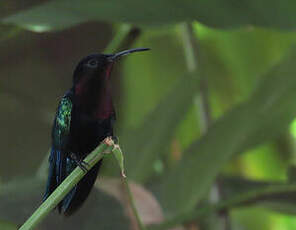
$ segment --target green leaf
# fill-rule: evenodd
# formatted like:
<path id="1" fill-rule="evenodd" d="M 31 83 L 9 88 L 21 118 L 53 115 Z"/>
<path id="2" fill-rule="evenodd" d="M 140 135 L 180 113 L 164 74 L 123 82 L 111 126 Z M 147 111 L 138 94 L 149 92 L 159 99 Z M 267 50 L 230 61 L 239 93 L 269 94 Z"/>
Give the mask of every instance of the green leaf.
<path id="1" fill-rule="evenodd" d="M 214 123 L 205 136 L 191 145 L 187 150 L 184 157 L 174 169 L 170 172 L 163 185 L 161 199 L 165 208 L 172 213 L 180 213 L 188 211 L 194 208 L 207 192 L 214 180 L 225 164 L 230 160 L 233 155 L 246 150 L 252 147 L 278 135 L 287 128 L 287 126 L 296 114 L 295 97 L 296 99 L 296 70 L 295 66 L 296 50 L 294 49 L 292 54 L 276 67 L 266 76 L 252 96 L 248 101 L 237 106 Z M 187 180 L 191 178 L 194 180 Z"/>
<path id="2" fill-rule="evenodd" d="M 236 186 L 236 193 L 230 194 L 225 200 L 225 197 L 216 203 L 209 203 L 199 207 L 198 209 L 194 209 L 188 212 L 182 213 L 157 225 L 152 226 L 150 229 L 153 230 L 159 230 L 170 229 L 185 223 L 195 221 L 201 218 L 205 218 L 211 214 L 216 213 L 220 213 L 224 211 L 230 211 L 234 208 L 241 207 L 247 205 L 259 204 L 261 202 L 275 200 L 279 203 L 281 199 L 288 201 L 287 196 L 293 197 L 295 193 L 296 189 L 296 184 L 285 184 L 281 183 L 275 184 L 268 183 L 252 182 L 249 185 L 254 189 L 246 189 L 247 185 L 241 181 L 237 183 L 230 184 Z M 237 186 L 243 184 L 244 190 L 238 188 Z M 295 203 L 293 198 L 289 202 Z M 290 208 L 294 206 L 291 204 Z"/>
<path id="3" fill-rule="evenodd" d="M 121 171 L 121 174 L 124 178 L 125 176 L 124 160 L 124 158 L 123 154 L 119 146 L 116 146 L 112 151 L 112 152 L 114 155 L 117 161 Z"/>
<path id="4" fill-rule="evenodd" d="M 294 191 L 283 191 L 275 193 L 267 194 L 263 194 L 248 201 L 241 204 L 261 206 L 283 214 L 296 215 L 296 196 Z M 260 190 L 268 187 L 274 190 L 281 187 L 286 185 L 282 183 L 277 183 L 265 181 L 255 181 L 237 177 L 235 178 L 229 178 L 225 177 L 220 181 L 223 185 L 223 200 L 231 199 L 231 198 L 240 194 L 245 194 L 253 192 L 260 191 Z"/>
<path id="5" fill-rule="evenodd" d="M 96 20 L 102 20 L 110 22 L 122 22 L 140 25 L 151 25 L 156 26 L 171 24 L 180 22 L 197 20 L 209 26 L 224 28 L 229 28 L 250 25 L 279 28 L 284 29 L 295 29 L 295 25 L 296 17 L 295 13 L 296 9 L 296 2 L 285 0 L 281 1 L 271 0 L 257 1 L 253 0 L 249 1 L 239 2 L 228 0 L 222 2 L 218 0 L 199 1 L 189 0 L 180 1 L 174 0 L 158 0 L 146 1 L 126 0 L 123 5 L 120 0 L 102 0 L 98 1 L 92 0 L 55 0 L 18 13 L 8 17 L 3 20 L 4 23 L 11 23 L 36 32 L 42 32 L 67 28 L 87 21 Z"/>

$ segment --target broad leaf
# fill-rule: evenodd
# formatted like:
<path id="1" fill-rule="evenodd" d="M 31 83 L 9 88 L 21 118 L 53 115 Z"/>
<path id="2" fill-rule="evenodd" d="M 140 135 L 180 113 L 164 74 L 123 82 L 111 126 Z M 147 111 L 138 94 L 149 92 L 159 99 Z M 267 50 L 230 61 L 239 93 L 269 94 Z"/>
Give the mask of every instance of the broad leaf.
<path id="1" fill-rule="evenodd" d="M 287 190 L 288 191 L 274 192 L 270 192 L 265 194 L 261 194 L 247 201 L 242 203 L 241 205 L 257 205 L 282 213 L 292 215 L 290 214 L 296 215 L 296 207 L 295 203 L 296 199 L 295 191 Z M 269 188 L 270 191 L 274 191 L 278 188 L 282 187 L 287 185 L 283 183 L 273 183 L 266 181 L 254 181 L 241 178 L 237 177 L 238 178 L 222 178 L 221 183 L 223 183 L 223 200 L 231 199 L 235 197 L 242 196 L 242 194 L 252 193 L 256 194 L 256 192 L 261 191 L 265 188 Z"/>
<path id="2" fill-rule="evenodd" d="M 111 22 L 125 22 L 140 25 L 164 25 L 187 21 L 197 20 L 209 26 L 224 28 L 229 28 L 250 25 L 279 28 L 284 29 L 294 29 L 295 25 L 296 17 L 295 13 L 296 9 L 296 3 L 288 0 L 278 1 L 274 0 L 270 1 L 265 0 L 259 2 L 254 0 L 248 1 L 233 1 L 229 0 L 223 1 L 216 0 L 202 1 L 187 0 L 183 1 L 156 0 L 146 1 L 126 0 L 123 5 L 121 0 L 102 0 L 98 1 L 92 0 L 55 0 L 18 13 L 2 20 L 5 23 L 11 23 L 36 32 L 42 32 L 59 29 L 63 29 L 84 22 L 94 20 L 101 20 Z"/>
<path id="3" fill-rule="evenodd" d="M 164 152 L 167 147 L 166 143 L 168 143 L 172 138 L 179 123 L 183 118 L 192 103 L 193 97 L 196 92 L 197 86 L 197 79 L 190 75 L 182 77 L 177 83 L 176 86 L 172 88 L 168 95 L 161 101 L 153 112 L 147 116 L 142 125 L 136 130 L 128 134 L 126 132 L 122 137 L 123 151 L 126 155 L 126 167 L 128 176 L 137 181 L 143 181 L 149 177 L 153 171 L 155 160 Z"/>
<path id="4" fill-rule="evenodd" d="M 172 213 L 177 212 L 177 213 L 184 212 L 191 210 L 203 197 L 224 165 L 229 161 L 234 154 L 241 152 L 277 135 L 286 128 L 289 123 L 296 115 L 296 108 L 295 104 L 296 92 L 296 73 L 295 62 L 296 54 L 294 49 L 292 54 L 270 72 L 264 79 L 251 98 L 246 102 L 235 107 L 229 112 L 216 121 L 209 130 L 207 134 L 190 146 L 177 166 L 170 172 L 163 185 L 163 189 L 161 198 L 166 209 Z"/>

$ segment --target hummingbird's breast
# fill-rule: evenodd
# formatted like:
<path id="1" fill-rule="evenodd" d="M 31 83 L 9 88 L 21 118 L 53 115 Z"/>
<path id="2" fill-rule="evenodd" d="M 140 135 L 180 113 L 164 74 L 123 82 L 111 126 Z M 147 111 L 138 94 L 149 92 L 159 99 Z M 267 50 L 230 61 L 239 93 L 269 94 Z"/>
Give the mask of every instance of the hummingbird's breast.
<path id="1" fill-rule="evenodd" d="M 114 117 L 114 110 L 109 82 L 101 76 L 83 76 L 81 80 L 74 86 L 74 104 L 71 119 L 71 139 L 69 148 L 73 152 L 85 155 L 95 149 L 105 137 L 113 134 L 112 129 L 111 118 Z"/>
<path id="2" fill-rule="evenodd" d="M 94 150 L 100 143 L 104 138 L 113 134 L 111 118 L 115 116 L 111 93 L 109 87 L 92 84 L 92 85 L 86 84 L 89 86 L 87 90 L 76 91 L 75 94 L 74 106 L 73 107 L 71 119 L 71 137 L 69 149 L 73 152 L 84 155 Z"/>
<path id="3" fill-rule="evenodd" d="M 111 115 L 110 114 L 114 113 L 114 109 L 112 101 L 111 89 L 109 80 L 101 76 L 91 77 L 85 76 L 79 83 L 75 85 L 75 101 L 76 107 L 79 107 L 80 111 L 91 116 L 93 116 L 98 119 L 104 119 Z M 110 73 L 106 73 L 107 77 Z M 108 72 L 110 68 L 107 68 Z"/>
<path id="4" fill-rule="evenodd" d="M 78 154 L 82 157 L 94 150 L 100 143 L 102 141 L 108 136 L 113 135 L 112 117 L 108 117 L 104 119 L 99 119 L 93 116 L 90 116 L 87 114 L 79 112 L 75 112 L 73 109 L 73 113 L 71 123 L 71 135 L 69 145 L 69 149 L 73 152 Z"/>

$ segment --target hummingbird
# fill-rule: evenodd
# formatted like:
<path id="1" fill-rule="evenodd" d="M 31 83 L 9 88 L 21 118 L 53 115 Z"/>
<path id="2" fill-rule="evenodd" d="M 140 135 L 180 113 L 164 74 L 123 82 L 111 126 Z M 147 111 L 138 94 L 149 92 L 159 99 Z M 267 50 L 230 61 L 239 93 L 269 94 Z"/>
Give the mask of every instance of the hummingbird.
<path id="1" fill-rule="evenodd" d="M 94 150 L 106 137 L 113 136 L 113 126 L 116 119 L 114 107 L 112 102 L 110 74 L 114 63 L 121 57 L 131 53 L 149 50 L 148 48 L 137 48 L 122 51 L 114 54 L 92 54 L 83 58 L 76 67 L 73 74 L 73 85 L 64 95 L 60 101 L 56 113 L 52 129 L 52 144 L 49 159 L 49 173 L 45 192 L 43 200 L 47 198 L 77 166 L 86 172 L 85 176 L 78 183 L 64 198 L 57 206 L 59 213 L 69 217 L 81 206 L 88 196 L 93 186 L 98 174 L 100 168 L 102 164 L 102 159 L 88 171 L 87 165 L 83 160 L 85 156 Z"/>

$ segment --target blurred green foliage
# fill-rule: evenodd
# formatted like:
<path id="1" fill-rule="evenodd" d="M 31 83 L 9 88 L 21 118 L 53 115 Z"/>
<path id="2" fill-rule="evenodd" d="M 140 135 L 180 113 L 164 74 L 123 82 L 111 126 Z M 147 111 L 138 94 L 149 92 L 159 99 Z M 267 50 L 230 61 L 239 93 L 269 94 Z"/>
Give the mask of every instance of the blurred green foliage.
<path id="1" fill-rule="evenodd" d="M 5 229 L 9 220 L 19 226 L 40 203 L 44 187 L 45 170 L 38 170 L 50 145 L 50 127 L 58 99 L 71 84 L 71 75 L 75 65 L 81 57 L 93 52 L 102 52 L 112 38 L 116 36 L 121 25 L 125 23 L 138 30 L 129 47 L 151 47 L 150 53 L 131 56 L 119 62 L 113 74 L 115 99 L 118 119 L 116 131 L 126 157 L 127 175 L 153 193 L 162 208 L 165 218 L 163 228 L 168 223 L 179 225 L 190 220 L 193 225 L 211 229 L 210 225 L 203 225 L 203 220 L 209 217 L 211 222 L 219 222 L 217 218 L 224 218 L 229 226 L 221 222 L 219 228 L 246 229 L 295 229 L 296 202 L 293 166 L 296 162 L 295 127 L 296 107 L 296 34 L 294 30 L 296 26 L 296 3 L 287 0 L 281 1 L 192 1 L 161 0 L 145 1 L 126 0 L 124 4 L 117 0 L 61 0 L 37 2 L 32 0 L 25 4 L 17 1 L 4 1 L 0 3 L 1 20 L 0 29 L 1 68 L 0 73 L 1 126 L 0 135 L 2 151 L 0 166 L 0 229 Z M 96 190 L 77 215 L 64 223 L 54 212 L 39 229 L 129 229 L 129 220 L 118 201 L 108 195 Z M 118 177 L 118 168 L 111 159 L 106 159 L 102 175 Z M 184 51 L 187 45 L 194 48 L 195 59 Z M 188 25 L 192 33 L 185 34 L 190 40 L 184 40 L 184 25 Z M 196 70 L 187 69 L 190 61 L 196 63 Z M 211 194 L 216 187 L 218 195 L 214 200 Z"/>

